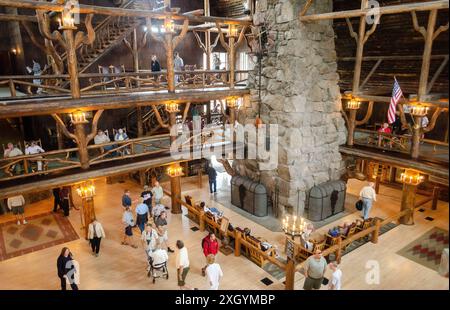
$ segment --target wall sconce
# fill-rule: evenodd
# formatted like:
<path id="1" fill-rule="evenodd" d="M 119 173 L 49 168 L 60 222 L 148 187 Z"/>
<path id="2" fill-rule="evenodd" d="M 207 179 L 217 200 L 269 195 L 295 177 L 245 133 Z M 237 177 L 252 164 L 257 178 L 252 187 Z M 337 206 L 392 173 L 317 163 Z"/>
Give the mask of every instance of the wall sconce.
<path id="1" fill-rule="evenodd" d="M 77 29 L 74 24 L 74 19 L 72 14 L 70 11 L 66 11 L 62 13 L 62 19 L 60 18 L 58 18 L 58 25 L 59 25 L 58 29 L 61 30 L 71 29 L 73 30 Z"/>
<path id="2" fill-rule="evenodd" d="M 358 110 L 360 107 L 361 102 L 360 102 L 355 99 L 352 99 L 347 102 L 347 109 L 350 110 Z"/>
<path id="3" fill-rule="evenodd" d="M 177 177 L 182 176 L 184 175 L 182 169 L 182 168 L 179 164 L 175 164 L 170 166 L 167 168 L 167 174 L 171 177 Z"/>
<path id="4" fill-rule="evenodd" d="M 167 33 L 173 33 L 175 32 L 175 28 L 174 21 L 172 19 L 168 18 L 167 17 L 164 21 L 164 26 L 163 24 L 164 32 Z"/>
<path id="5" fill-rule="evenodd" d="M 165 108 L 168 113 L 175 113 L 179 112 L 179 105 L 176 103 L 172 101 L 171 102 L 165 103 Z"/>
<path id="6" fill-rule="evenodd" d="M 94 197 L 96 193 L 95 192 L 95 187 L 94 182 L 90 180 L 82 183 L 76 188 L 76 191 L 80 198 L 85 199 L 90 199 Z"/>
<path id="7" fill-rule="evenodd" d="M 17 55 L 17 50 L 18 49 L 14 48 L 11 50 L 12 54 Z"/>
<path id="8" fill-rule="evenodd" d="M 405 184 L 413 185 L 417 185 L 423 182 L 424 178 L 425 177 L 421 175 L 420 172 L 412 169 L 406 169 L 404 173 L 401 174 L 401 181 Z"/>
<path id="9" fill-rule="evenodd" d="M 237 97 L 231 97 L 226 100 L 227 106 L 229 108 L 235 108 L 237 107 L 237 103 L 238 99 Z"/>
<path id="10" fill-rule="evenodd" d="M 72 123 L 75 124 L 79 124 L 88 123 L 88 122 L 86 118 L 86 113 L 78 110 L 70 114 L 70 118 Z"/>
<path id="11" fill-rule="evenodd" d="M 427 115 L 428 111 L 429 108 L 424 106 L 416 105 L 415 105 L 411 107 L 411 114 L 412 116 L 423 117 L 426 115 Z"/>
<path id="12" fill-rule="evenodd" d="M 230 24 L 228 30 L 228 37 L 237 37 L 238 31 L 237 27 L 233 25 Z"/>

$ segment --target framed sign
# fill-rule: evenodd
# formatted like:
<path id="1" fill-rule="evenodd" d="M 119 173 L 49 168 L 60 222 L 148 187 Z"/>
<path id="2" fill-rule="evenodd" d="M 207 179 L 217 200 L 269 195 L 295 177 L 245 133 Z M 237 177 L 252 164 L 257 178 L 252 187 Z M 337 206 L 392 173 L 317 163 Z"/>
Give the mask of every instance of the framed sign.
<path id="1" fill-rule="evenodd" d="M 294 260 L 295 252 L 295 245 L 294 240 L 290 239 L 291 238 L 286 238 L 286 254 L 288 259 Z"/>
<path id="2" fill-rule="evenodd" d="M 221 219 L 221 223 L 220 230 L 225 233 L 227 232 L 229 224 L 229 219 L 225 217 L 222 217 Z"/>

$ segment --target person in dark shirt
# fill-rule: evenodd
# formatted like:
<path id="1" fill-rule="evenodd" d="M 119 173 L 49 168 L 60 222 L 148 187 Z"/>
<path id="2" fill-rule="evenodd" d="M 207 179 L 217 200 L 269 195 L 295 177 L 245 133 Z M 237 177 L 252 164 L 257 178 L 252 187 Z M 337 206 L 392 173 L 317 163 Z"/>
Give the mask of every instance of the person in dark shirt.
<path id="1" fill-rule="evenodd" d="M 70 187 L 65 186 L 60 190 L 60 194 L 61 208 L 63 209 L 65 218 L 66 217 L 69 216 L 70 200 Z"/>
<path id="2" fill-rule="evenodd" d="M 153 72 L 157 72 L 161 71 L 161 67 L 156 55 L 154 55 L 152 56 L 151 65 L 151 71 Z"/>
<path id="3" fill-rule="evenodd" d="M 60 188 L 53 188 L 52 193 L 53 191 L 54 201 L 54 205 L 53 212 L 57 212 L 58 208 L 62 209 L 62 203 L 60 197 Z"/>
<path id="4" fill-rule="evenodd" d="M 152 214 L 152 200 L 153 194 L 148 185 L 146 185 L 144 186 L 144 190 L 141 194 L 141 196 L 144 200 L 143 203 L 144 203 L 148 206 L 149 212 L 149 214 Z"/>
<path id="5" fill-rule="evenodd" d="M 66 290 L 66 282 L 67 274 L 70 270 L 74 268 L 74 265 L 70 266 L 69 261 L 73 260 L 72 255 L 72 254 L 69 249 L 70 248 L 64 247 L 61 252 L 57 260 L 57 274 L 60 279 L 61 286 L 61 290 Z M 78 290 L 78 285 L 70 281 L 72 290 Z"/>
<path id="6" fill-rule="evenodd" d="M 122 197 L 122 205 L 124 208 L 131 207 L 132 203 L 132 201 L 130 196 L 130 192 L 127 188 L 124 192 L 124 195 Z"/>
<path id="7" fill-rule="evenodd" d="M 209 182 L 210 192 L 211 194 L 217 192 L 217 185 L 216 181 L 217 173 L 215 169 L 213 168 L 211 164 L 210 164 L 207 170 Z"/>

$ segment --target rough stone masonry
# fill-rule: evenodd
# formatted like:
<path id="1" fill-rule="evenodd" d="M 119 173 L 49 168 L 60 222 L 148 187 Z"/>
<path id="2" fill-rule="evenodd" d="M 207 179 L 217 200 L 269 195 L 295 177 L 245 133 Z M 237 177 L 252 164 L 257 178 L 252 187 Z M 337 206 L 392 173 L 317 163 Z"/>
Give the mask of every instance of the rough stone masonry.
<path id="1" fill-rule="evenodd" d="M 307 1 L 291 0 L 258 0 L 254 20 L 255 26 L 266 26 L 270 44 L 267 55 L 262 58 L 261 107 L 261 118 L 264 124 L 278 124 L 278 168 L 270 171 L 258 171 L 258 160 L 235 160 L 234 165 L 237 172 L 265 185 L 272 197 L 276 187 L 279 193 L 278 200 L 280 208 L 276 212 L 280 218 L 287 212 L 303 215 L 307 193 L 314 186 L 330 180 L 337 180 L 344 172 L 344 163 L 338 149 L 340 145 L 346 143 L 346 129 L 344 120 L 341 115 L 341 98 L 338 80 L 335 45 L 332 21 L 323 21 L 306 24 L 299 21 L 299 12 Z M 250 105 L 240 110 L 238 120 L 241 124 L 254 123 L 258 110 L 259 71 L 257 64 L 249 77 L 252 101 Z M 314 1 L 307 14 L 332 11 L 332 0 L 327 0 Z"/>

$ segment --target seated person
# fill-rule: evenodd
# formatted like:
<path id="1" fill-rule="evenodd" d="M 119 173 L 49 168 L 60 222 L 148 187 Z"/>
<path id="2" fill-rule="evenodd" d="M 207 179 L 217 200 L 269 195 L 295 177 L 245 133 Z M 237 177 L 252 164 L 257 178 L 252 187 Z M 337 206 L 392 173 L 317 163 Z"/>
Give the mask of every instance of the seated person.
<path id="1" fill-rule="evenodd" d="M 208 208 L 205 203 L 205 202 L 202 201 L 200 204 L 200 207 L 203 209 L 205 213 L 209 213 L 213 215 L 215 217 L 216 221 L 217 219 L 222 217 L 223 216 L 223 212 L 219 211 L 218 209 L 213 207 L 214 208 Z"/>
<path id="2" fill-rule="evenodd" d="M 151 265 L 154 266 L 163 265 L 161 264 L 167 263 L 168 259 L 168 254 L 166 250 L 162 249 L 161 245 L 159 244 L 156 249 L 157 250 L 148 253 L 150 260 Z"/>
<path id="3" fill-rule="evenodd" d="M 114 139 L 116 141 L 124 141 L 129 139 L 127 135 L 121 127 L 116 133 Z"/>
<path id="4" fill-rule="evenodd" d="M 379 129 L 378 130 L 379 133 L 383 133 L 390 134 L 392 133 L 388 123 L 383 123 L 383 126 Z M 381 147 L 382 145 L 382 141 L 387 140 L 388 140 L 390 146 L 392 149 L 392 141 L 391 139 L 387 139 L 381 134 L 379 134 L 378 137 L 378 146 Z"/>
<path id="5" fill-rule="evenodd" d="M 300 236 L 300 241 L 302 246 L 309 251 L 312 251 L 314 246 L 314 243 L 309 240 L 309 234 L 308 234 L 305 232 L 303 232 Z"/>
<path id="6" fill-rule="evenodd" d="M 30 155 L 42 153 L 46 153 L 45 152 L 39 145 L 37 145 L 36 141 L 32 141 L 30 145 L 25 149 L 25 153 L 26 155 Z M 38 171 L 42 171 L 42 161 L 37 161 L 37 167 Z M 41 158 L 43 157 L 38 157 Z"/>
<path id="7" fill-rule="evenodd" d="M 342 226 L 338 226 L 339 232 L 342 236 L 346 236 L 347 235 L 349 230 L 354 224 L 355 223 L 345 222 Z"/>
<path id="8" fill-rule="evenodd" d="M 341 234 L 340 233 L 339 227 L 333 227 L 335 228 L 331 228 L 328 232 L 328 234 L 332 237 L 337 237 Z"/>
<path id="9" fill-rule="evenodd" d="M 9 158 L 23 155 L 23 153 L 20 149 L 16 147 L 10 142 L 7 145 L 7 147 L 4 152 L 4 156 L 5 158 Z M 16 173 L 19 173 L 21 165 L 19 164 L 17 164 L 10 167 L 10 169 Z"/>
<path id="10" fill-rule="evenodd" d="M 96 136 L 94 137 L 94 141 L 95 145 L 105 144 L 110 142 L 110 139 L 108 135 L 106 135 L 104 131 L 100 130 L 98 130 L 98 132 Z M 101 148 L 107 151 L 111 150 L 115 147 L 112 145 L 108 145 Z"/>
<path id="11" fill-rule="evenodd" d="M 156 203 L 155 207 L 153 209 L 153 214 L 154 218 L 160 217 L 158 216 L 162 213 L 161 212 L 165 211 L 165 207 L 164 205 L 160 203 Z"/>

